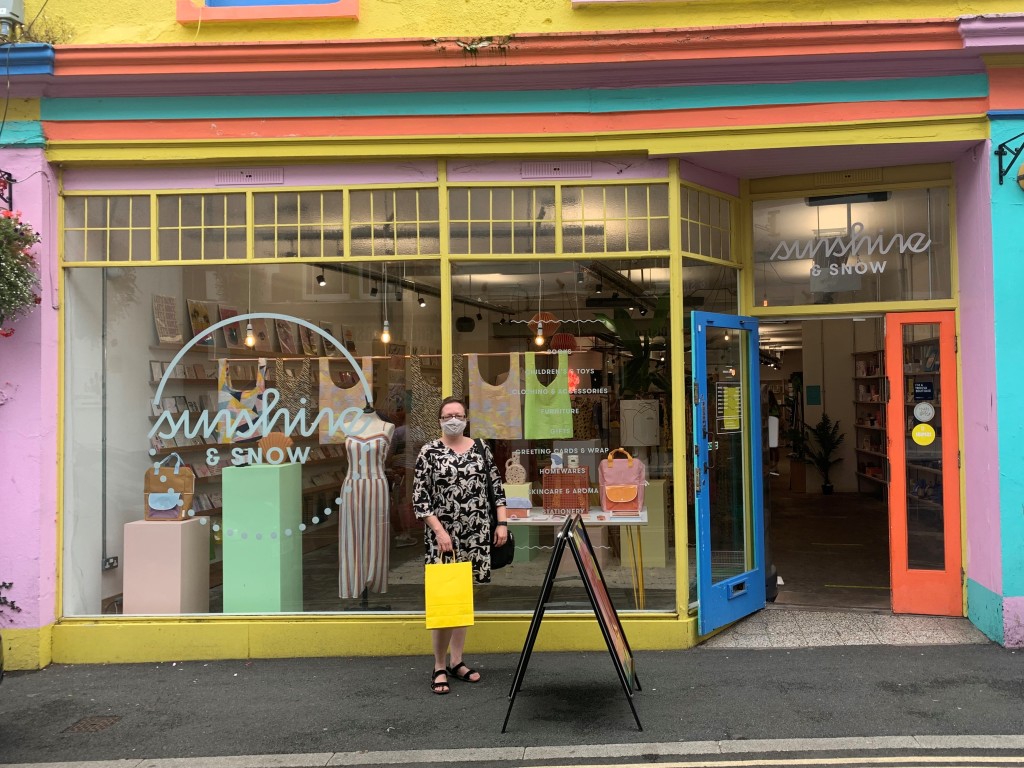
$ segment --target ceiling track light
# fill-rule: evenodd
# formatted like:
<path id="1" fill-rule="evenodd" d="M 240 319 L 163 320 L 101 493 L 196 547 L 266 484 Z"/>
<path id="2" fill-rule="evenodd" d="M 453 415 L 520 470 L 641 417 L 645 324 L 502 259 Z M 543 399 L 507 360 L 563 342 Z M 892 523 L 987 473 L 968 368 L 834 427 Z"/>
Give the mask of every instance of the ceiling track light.
<path id="1" fill-rule="evenodd" d="M 599 283 L 598 283 L 595 289 L 595 294 L 600 295 L 602 294 L 603 290 L 603 284 Z"/>
<path id="2" fill-rule="evenodd" d="M 427 303 L 424 297 L 419 295 L 418 299 L 418 303 L 419 307 L 424 308 L 425 308 Z"/>
<path id="3" fill-rule="evenodd" d="M 326 286 L 327 282 L 325 274 L 321 272 L 317 277 L 317 284 L 321 287 Z"/>

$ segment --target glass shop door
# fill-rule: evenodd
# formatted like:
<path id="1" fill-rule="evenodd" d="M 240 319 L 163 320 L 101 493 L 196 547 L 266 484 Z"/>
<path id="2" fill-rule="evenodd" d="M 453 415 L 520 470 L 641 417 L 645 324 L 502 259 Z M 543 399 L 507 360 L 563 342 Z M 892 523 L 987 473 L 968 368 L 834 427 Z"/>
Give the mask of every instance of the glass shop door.
<path id="1" fill-rule="evenodd" d="M 886 366 L 890 387 L 887 420 L 890 473 L 889 503 L 892 606 L 894 613 L 963 616 L 959 465 L 958 402 L 956 371 L 955 322 L 953 312 L 926 312 L 886 315 Z"/>
<path id="2" fill-rule="evenodd" d="M 764 553 L 758 321 L 753 318 L 693 311 L 691 318 L 693 390 L 693 437 L 698 615 L 699 633 L 703 635 L 765 607 Z"/>

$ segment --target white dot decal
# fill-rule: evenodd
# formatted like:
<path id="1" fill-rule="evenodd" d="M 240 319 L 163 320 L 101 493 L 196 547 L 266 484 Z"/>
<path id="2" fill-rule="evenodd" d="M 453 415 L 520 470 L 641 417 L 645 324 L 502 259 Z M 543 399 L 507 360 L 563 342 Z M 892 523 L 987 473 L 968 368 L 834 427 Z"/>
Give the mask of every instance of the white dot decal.
<path id="1" fill-rule="evenodd" d="M 260 533 L 256 533 L 255 536 L 256 540 L 262 540 L 262 534 Z"/>
<path id="2" fill-rule="evenodd" d="M 154 448 L 150 448 L 149 451 L 149 455 L 151 456 L 155 456 L 157 452 L 158 451 Z"/>
<path id="3" fill-rule="evenodd" d="M 201 518 L 200 519 L 200 524 L 205 526 L 206 524 L 207 526 L 207 518 L 203 517 Z"/>
<path id="4" fill-rule="evenodd" d="M 292 536 L 292 531 L 289 527 L 289 529 L 285 529 L 285 536 L 288 537 Z"/>
<path id="5" fill-rule="evenodd" d="M 215 523 L 212 527 L 212 529 L 215 533 L 216 532 L 220 531 L 220 526 L 216 524 Z"/>
<path id="6" fill-rule="evenodd" d="M 320 518 L 315 516 L 316 517 L 313 517 L 311 522 L 315 525 L 319 523 L 320 522 Z"/>
<path id="7" fill-rule="evenodd" d="M 162 482 L 162 483 L 167 481 L 167 479 L 166 475 L 161 475 L 160 478 L 160 482 Z"/>
<path id="8" fill-rule="evenodd" d="M 304 523 L 299 525 L 299 529 L 300 531 L 304 531 L 306 530 L 306 526 Z"/>
<path id="9" fill-rule="evenodd" d="M 246 532 L 242 532 L 240 535 L 241 539 L 246 540 L 248 537 L 248 533 Z"/>
<path id="10" fill-rule="evenodd" d="M 190 518 L 191 517 L 195 515 L 195 511 L 193 509 L 189 509 L 188 511 L 187 509 L 187 514 Z"/>

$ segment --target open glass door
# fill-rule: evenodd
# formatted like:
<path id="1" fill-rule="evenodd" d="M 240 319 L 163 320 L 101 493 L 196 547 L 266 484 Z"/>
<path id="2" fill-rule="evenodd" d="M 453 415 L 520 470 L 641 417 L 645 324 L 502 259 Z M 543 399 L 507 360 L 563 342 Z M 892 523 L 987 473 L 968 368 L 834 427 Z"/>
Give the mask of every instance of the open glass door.
<path id="1" fill-rule="evenodd" d="M 765 607 L 763 499 L 759 386 L 759 346 L 757 319 L 694 311 L 691 317 L 692 338 L 694 475 L 696 518 L 698 617 L 699 634 L 705 634 Z"/>
<path id="2" fill-rule="evenodd" d="M 951 311 L 886 315 L 886 367 L 890 381 L 890 398 L 887 411 L 890 470 L 889 514 L 892 606 L 895 613 L 963 616 L 961 553 L 956 364 L 954 315 Z"/>

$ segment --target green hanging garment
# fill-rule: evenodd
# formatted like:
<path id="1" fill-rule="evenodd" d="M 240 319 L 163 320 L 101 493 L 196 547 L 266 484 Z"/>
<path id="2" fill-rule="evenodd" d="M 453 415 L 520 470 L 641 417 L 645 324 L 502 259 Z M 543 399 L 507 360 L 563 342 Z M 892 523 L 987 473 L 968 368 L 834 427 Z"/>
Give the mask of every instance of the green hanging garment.
<path id="1" fill-rule="evenodd" d="M 526 362 L 524 408 L 524 439 L 569 439 L 573 437 L 573 422 L 568 380 L 568 352 L 559 352 L 557 356 L 558 363 L 557 372 L 553 381 L 546 387 L 540 383 L 537 373 L 537 360 L 536 353 L 526 353 Z"/>

